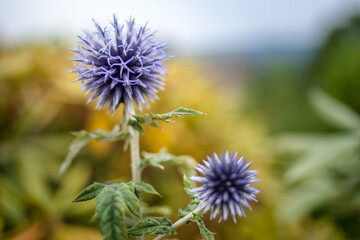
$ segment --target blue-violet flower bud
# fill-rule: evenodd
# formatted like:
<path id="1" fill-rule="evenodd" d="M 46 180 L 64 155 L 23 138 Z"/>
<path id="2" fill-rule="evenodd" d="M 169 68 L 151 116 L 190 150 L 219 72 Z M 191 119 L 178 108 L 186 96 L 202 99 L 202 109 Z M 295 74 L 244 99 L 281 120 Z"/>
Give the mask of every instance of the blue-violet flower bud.
<path id="1" fill-rule="evenodd" d="M 222 220 L 227 220 L 229 211 L 234 222 L 236 222 L 236 215 L 241 217 L 245 215 L 244 207 L 251 209 L 248 201 L 257 201 L 255 194 L 259 193 L 259 190 L 250 186 L 251 183 L 259 182 L 259 180 L 255 178 L 257 171 L 253 170 L 247 170 L 252 162 L 246 163 L 246 159 L 242 156 L 239 160 L 237 157 L 237 153 L 229 155 L 228 151 L 224 154 L 221 154 L 221 161 L 215 152 L 213 158 L 208 156 L 207 161 L 203 161 L 204 165 L 198 164 L 196 170 L 204 177 L 196 176 L 190 177 L 193 181 L 204 184 L 202 186 L 191 190 L 192 192 L 196 193 L 201 203 L 199 204 L 206 204 L 204 211 L 205 213 L 211 208 L 211 214 L 210 218 L 213 219 L 220 213 L 219 223 Z"/>

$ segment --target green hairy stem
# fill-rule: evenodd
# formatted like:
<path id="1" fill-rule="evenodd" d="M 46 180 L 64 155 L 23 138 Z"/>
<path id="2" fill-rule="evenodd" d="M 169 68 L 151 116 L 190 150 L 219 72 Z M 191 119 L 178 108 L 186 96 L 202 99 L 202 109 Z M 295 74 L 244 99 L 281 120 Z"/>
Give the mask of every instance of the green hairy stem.
<path id="1" fill-rule="evenodd" d="M 139 136 L 139 132 L 135 130 L 131 125 L 129 128 L 130 136 L 131 134 L 130 141 L 131 162 L 132 179 L 132 183 L 136 183 L 141 181 L 141 171 L 140 167 L 141 161 L 140 157 Z M 135 114 L 135 110 L 133 105 L 132 105 L 129 112 L 125 109 L 124 115 L 126 122 L 127 123 L 131 117 Z M 136 236 L 135 239 L 138 240 L 142 240 L 145 238 L 142 236 Z"/>

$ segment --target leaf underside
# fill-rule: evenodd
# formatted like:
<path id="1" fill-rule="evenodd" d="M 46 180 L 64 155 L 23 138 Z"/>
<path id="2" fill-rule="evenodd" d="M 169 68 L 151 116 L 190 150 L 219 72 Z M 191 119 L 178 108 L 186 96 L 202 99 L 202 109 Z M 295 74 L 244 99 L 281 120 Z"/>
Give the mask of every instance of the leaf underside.
<path id="1" fill-rule="evenodd" d="M 164 217 L 159 217 L 157 218 L 148 218 L 143 220 L 128 230 L 128 234 L 131 235 L 137 236 L 149 234 L 175 234 L 175 231 L 170 220 L 168 218 Z"/>
<path id="2" fill-rule="evenodd" d="M 178 156 L 171 154 L 167 152 L 166 148 L 163 148 L 157 153 L 142 152 L 143 158 L 141 162 L 141 168 L 143 169 L 148 166 L 151 166 L 159 168 L 163 170 L 164 168 L 163 164 L 168 163 L 172 163 L 182 169 L 187 176 L 190 176 L 195 175 L 194 167 L 196 166 L 197 162 L 195 159 L 190 156 L 186 155 L 182 155 Z"/>

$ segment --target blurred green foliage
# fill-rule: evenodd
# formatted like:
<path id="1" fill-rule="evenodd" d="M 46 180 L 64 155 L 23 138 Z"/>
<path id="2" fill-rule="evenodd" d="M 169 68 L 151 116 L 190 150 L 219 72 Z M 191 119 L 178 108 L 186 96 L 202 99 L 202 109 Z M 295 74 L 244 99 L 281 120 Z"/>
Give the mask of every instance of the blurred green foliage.
<path id="1" fill-rule="evenodd" d="M 360 16 L 356 15 L 340 26 L 331 31 L 326 38 L 323 45 L 309 53 L 307 61 L 299 63 L 291 60 L 293 59 L 278 59 L 271 64 L 263 71 L 259 71 L 254 80 L 249 82 L 249 86 L 251 90 L 249 96 L 249 109 L 260 109 L 260 113 L 268 124 L 270 131 L 273 132 L 288 130 L 298 131 L 311 130 L 325 131 L 334 130 L 331 126 L 324 124 L 318 116 L 312 111 L 310 103 L 306 98 L 307 92 L 316 85 L 332 96 L 348 105 L 356 111 L 360 113 L 360 94 L 356 91 L 360 89 L 360 40 Z"/>
<path id="2" fill-rule="evenodd" d="M 261 117 L 268 126 L 274 146 L 276 159 L 273 163 L 273 172 L 277 179 L 281 189 L 277 205 L 277 214 L 278 224 L 285 230 L 283 237 L 289 236 L 293 239 L 360 239 L 360 233 L 358 227 L 360 223 L 360 180 L 359 176 L 360 166 L 360 115 L 360 83 L 359 79 L 360 73 L 360 16 L 354 16 L 341 26 L 330 32 L 323 45 L 309 56 L 308 62 L 297 64 L 289 60 L 276 62 L 258 75 L 254 82 L 250 83 L 249 108 L 254 108 L 256 115 Z"/>
<path id="3" fill-rule="evenodd" d="M 301 219 L 305 216 L 312 215 L 316 219 L 331 219 L 343 232 L 347 239 L 359 239 L 360 235 L 359 227 L 360 221 L 359 213 L 360 209 L 360 170 L 360 115 L 347 106 L 334 99 L 319 89 L 313 89 L 310 94 L 311 103 L 322 119 L 327 123 L 338 129 L 338 131 L 323 134 L 305 133 L 284 133 L 276 136 L 277 148 L 281 154 L 287 154 L 289 161 L 289 155 L 293 156 L 294 161 L 285 163 L 287 166 L 282 178 L 284 192 L 279 200 L 277 213 L 280 223 L 292 223 Z"/>
<path id="4" fill-rule="evenodd" d="M 319 86 L 332 96 L 338 99 L 353 108 L 355 111 L 360 112 L 360 95 L 356 89 L 359 90 L 360 88 L 359 78 L 360 74 L 360 69 L 359 65 L 360 61 L 360 15 L 355 15 L 348 20 L 348 22 L 332 30 L 324 44 L 319 50 L 310 66 L 305 79 L 307 79 L 310 85 L 315 84 Z"/>

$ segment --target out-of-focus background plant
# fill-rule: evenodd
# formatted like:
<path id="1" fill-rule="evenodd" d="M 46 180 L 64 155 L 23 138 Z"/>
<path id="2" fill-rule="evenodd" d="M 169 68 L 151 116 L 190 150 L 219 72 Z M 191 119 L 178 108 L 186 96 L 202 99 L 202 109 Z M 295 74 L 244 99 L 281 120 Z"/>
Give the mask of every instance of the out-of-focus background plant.
<path id="1" fill-rule="evenodd" d="M 208 228 L 216 233 L 215 239 L 248 239 L 252 240 L 269 239 L 360 239 L 360 209 L 360 40 L 360 17 L 352 12 L 343 15 L 343 20 L 334 23 L 319 43 L 307 48 L 298 47 L 295 42 L 290 50 L 286 47 L 268 48 L 260 45 L 252 51 L 222 55 L 217 51 L 210 50 L 191 55 L 184 54 L 169 42 L 170 48 L 181 56 L 168 61 L 168 71 L 172 74 L 166 78 L 166 91 L 159 93 L 160 100 L 151 104 L 151 112 L 158 113 L 166 112 L 182 106 L 207 112 L 207 116 L 178 120 L 174 123 L 162 125 L 163 129 L 145 128 L 146 134 L 141 139 L 141 148 L 148 152 L 158 152 L 165 145 L 170 153 L 178 155 L 190 155 L 200 162 L 207 154 L 226 150 L 237 151 L 253 161 L 252 169 L 259 169 L 259 177 L 262 181 L 255 186 L 260 189 L 259 204 L 253 205 L 254 210 L 236 224 L 229 222 L 206 221 Z M 63 39 L 38 42 L 33 40 L 12 44 L 4 36 L 0 50 L 0 239 L 26 240 L 30 239 L 101 239 L 97 224 L 89 221 L 93 212 L 94 202 L 78 204 L 72 202 L 77 193 L 92 182 L 112 180 L 130 181 L 129 152 L 124 152 L 121 143 L 102 143 L 92 142 L 81 151 L 68 171 L 60 179 L 57 174 L 72 138 L 68 131 L 84 129 L 92 132 L 98 128 L 109 130 L 121 119 L 121 109 L 113 115 L 107 115 L 105 111 L 96 111 L 93 104 L 85 104 L 86 98 L 78 85 L 70 82 L 77 76 L 64 72 L 72 68 L 70 60 L 73 54 L 65 49 L 74 45 Z M 182 185 L 182 174 L 174 167 L 168 166 L 171 170 L 165 171 L 155 168 L 147 168 L 144 173 L 144 181 L 151 183 L 164 197 L 148 197 L 147 202 L 154 206 L 161 206 L 157 210 L 175 220 L 178 208 L 184 208 L 188 201 Z M 178 239 L 201 239 L 196 226 L 189 225 L 186 231 L 179 231 Z"/>

